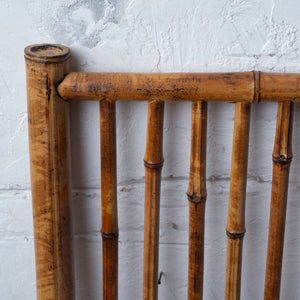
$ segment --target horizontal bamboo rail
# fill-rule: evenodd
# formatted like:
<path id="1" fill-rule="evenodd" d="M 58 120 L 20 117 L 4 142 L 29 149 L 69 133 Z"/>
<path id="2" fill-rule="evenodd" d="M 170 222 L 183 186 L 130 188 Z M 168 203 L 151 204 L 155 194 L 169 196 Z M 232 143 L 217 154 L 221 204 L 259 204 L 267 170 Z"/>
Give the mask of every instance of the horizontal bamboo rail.
<path id="1" fill-rule="evenodd" d="M 68 100 L 100 100 L 104 99 L 117 100 L 145 100 L 182 101 L 196 100 L 215 101 L 238 102 L 268 102 L 285 101 L 300 102 L 300 74 L 265 73 L 253 71 L 254 72 L 226 73 L 153 73 L 149 74 L 141 73 L 88 73 L 72 72 L 67 75 L 58 87 L 58 92 L 63 99 Z"/>

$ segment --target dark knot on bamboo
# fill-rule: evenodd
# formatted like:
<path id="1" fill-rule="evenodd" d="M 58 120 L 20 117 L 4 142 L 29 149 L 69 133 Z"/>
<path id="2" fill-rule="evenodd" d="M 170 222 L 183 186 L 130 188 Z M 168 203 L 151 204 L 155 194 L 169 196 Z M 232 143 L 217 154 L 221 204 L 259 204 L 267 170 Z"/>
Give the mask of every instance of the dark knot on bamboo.
<path id="1" fill-rule="evenodd" d="M 102 238 L 105 239 L 117 239 L 119 235 L 119 233 L 117 232 L 105 232 L 101 231 Z"/>
<path id="2" fill-rule="evenodd" d="M 243 239 L 244 235 L 245 235 L 246 231 L 238 233 L 234 232 L 229 232 L 231 231 L 226 230 L 226 234 L 228 237 L 229 238 L 234 240 L 239 239 Z"/>
<path id="3" fill-rule="evenodd" d="M 145 161 L 144 159 L 144 165 L 146 168 L 153 169 L 161 169 L 163 166 L 164 160 L 160 161 L 162 162 L 154 163 L 149 161 Z"/>
<path id="4" fill-rule="evenodd" d="M 187 195 L 188 201 L 193 202 L 191 203 L 198 204 L 205 203 L 207 199 L 207 196 L 206 195 L 202 195 L 197 193 L 193 193 L 191 194 L 187 193 Z"/>
<path id="5" fill-rule="evenodd" d="M 283 155 L 278 156 L 272 155 L 272 161 L 277 164 L 281 164 L 283 165 L 291 163 L 291 162 L 293 158 L 293 156 L 289 156 Z"/>

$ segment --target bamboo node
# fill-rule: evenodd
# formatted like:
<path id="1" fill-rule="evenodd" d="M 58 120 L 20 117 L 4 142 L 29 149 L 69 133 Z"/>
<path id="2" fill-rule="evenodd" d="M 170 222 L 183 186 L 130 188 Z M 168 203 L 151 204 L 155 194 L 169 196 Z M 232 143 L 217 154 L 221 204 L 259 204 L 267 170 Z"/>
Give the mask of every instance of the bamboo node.
<path id="1" fill-rule="evenodd" d="M 200 194 L 195 193 L 189 194 L 187 192 L 187 197 L 189 201 L 195 204 L 198 204 L 205 203 L 207 199 L 207 195 L 203 196 Z"/>
<path id="2" fill-rule="evenodd" d="M 105 232 L 101 231 L 102 238 L 105 239 L 117 239 L 119 235 L 119 233 L 117 232 Z"/>
<path id="3" fill-rule="evenodd" d="M 226 229 L 226 234 L 228 237 L 229 238 L 234 240 L 239 239 L 243 239 L 244 235 L 245 235 L 246 231 L 240 233 L 230 232 L 227 230 Z"/>
<path id="4" fill-rule="evenodd" d="M 162 168 L 164 161 L 165 160 L 160 161 L 162 162 L 154 163 L 147 161 L 144 160 L 144 166 L 147 168 L 154 169 L 158 169 Z"/>
<path id="5" fill-rule="evenodd" d="M 259 103 L 261 99 L 261 91 L 260 87 L 261 77 L 261 72 L 259 71 L 253 71 L 254 85 L 254 97 L 253 102 L 255 103 Z"/>
<path id="6" fill-rule="evenodd" d="M 277 164 L 288 164 L 292 161 L 293 157 L 294 156 L 279 155 L 281 156 L 272 155 L 272 161 Z"/>

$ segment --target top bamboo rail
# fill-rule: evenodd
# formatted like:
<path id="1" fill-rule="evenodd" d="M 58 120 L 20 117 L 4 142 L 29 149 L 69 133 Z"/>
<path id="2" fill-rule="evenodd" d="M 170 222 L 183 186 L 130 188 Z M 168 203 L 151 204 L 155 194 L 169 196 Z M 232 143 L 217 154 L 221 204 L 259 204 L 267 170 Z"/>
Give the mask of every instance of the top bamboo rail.
<path id="1" fill-rule="evenodd" d="M 70 72 L 58 86 L 57 90 L 61 97 L 66 100 L 100 100 L 104 99 L 117 100 L 155 100 L 172 101 L 176 100 L 181 101 L 197 100 L 214 101 L 239 102 L 247 102 L 251 103 L 260 102 L 276 102 L 280 101 L 289 102 L 300 102 L 300 74 L 274 73 L 267 73 L 256 71 L 249 72 L 225 73 L 152 73 L 148 74 L 144 73 L 94 73 Z"/>

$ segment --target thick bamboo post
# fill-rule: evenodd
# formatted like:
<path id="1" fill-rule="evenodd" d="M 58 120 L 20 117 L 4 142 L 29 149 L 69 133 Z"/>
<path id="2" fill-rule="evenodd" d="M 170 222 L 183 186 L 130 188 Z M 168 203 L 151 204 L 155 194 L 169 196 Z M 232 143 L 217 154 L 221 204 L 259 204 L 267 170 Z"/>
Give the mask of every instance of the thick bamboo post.
<path id="1" fill-rule="evenodd" d="M 283 251 L 287 200 L 288 191 L 289 173 L 290 165 L 293 157 L 292 150 L 293 105 L 293 103 L 278 103 L 278 110 L 276 132 L 273 154 L 273 176 L 272 187 L 271 206 L 269 228 L 268 250 L 267 261 L 265 285 L 265 300 L 275 300 L 280 298 L 280 291 L 281 275 Z"/>
<path id="2" fill-rule="evenodd" d="M 27 78 L 28 118 L 31 176 L 31 186 L 33 206 L 37 288 L 37 300 L 52 299 L 67 300 L 74 299 L 73 286 L 71 235 L 71 227 L 69 200 L 70 195 L 68 177 L 66 117 L 65 102 L 57 95 L 56 86 L 63 78 L 67 71 L 68 60 L 70 56 L 70 52 L 68 48 L 58 45 L 49 45 L 45 44 L 28 46 L 25 50 Z"/>
<path id="3" fill-rule="evenodd" d="M 100 119 L 101 127 L 100 131 L 101 135 L 101 188 L 102 210 L 102 226 L 101 230 L 103 243 L 103 299 L 108 300 L 114 300 L 118 299 L 118 222 L 117 199 L 117 182 L 116 159 L 116 126 L 115 103 L 108 100 L 102 100 L 100 103 Z"/>
<path id="4" fill-rule="evenodd" d="M 241 281 L 242 257 L 243 238 L 245 233 L 245 204 L 246 196 L 247 174 L 248 154 L 250 115 L 251 105 L 248 103 L 236 103 L 235 118 L 233 143 L 232 158 L 231 175 L 230 194 L 227 226 L 226 230 L 227 236 L 227 258 L 226 281 L 226 299 L 235 300 L 240 299 Z"/>
<path id="5" fill-rule="evenodd" d="M 164 102 L 157 100 L 149 102 L 148 111 L 148 123 L 147 136 L 146 151 L 144 159 L 145 171 L 145 214 L 144 237 L 144 255 L 143 300 L 156 300 L 158 296 L 158 271 L 159 249 L 159 231 L 160 209 L 160 198 L 161 172 L 163 164 L 163 128 L 164 106 Z"/>
<path id="6" fill-rule="evenodd" d="M 205 215 L 205 204 L 207 195 L 206 190 L 206 152 L 207 130 L 207 103 L 203 101 L 196 101 L 192 103 L 191 153 L 189 186 L 188 189 L 187 194 L 189 202 L 189 251 L 188 284 L 188 300 L 198 300 L 203 298 L 203 275 L 204 253 L 204 237 Z"/>

